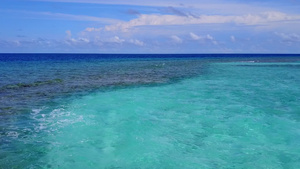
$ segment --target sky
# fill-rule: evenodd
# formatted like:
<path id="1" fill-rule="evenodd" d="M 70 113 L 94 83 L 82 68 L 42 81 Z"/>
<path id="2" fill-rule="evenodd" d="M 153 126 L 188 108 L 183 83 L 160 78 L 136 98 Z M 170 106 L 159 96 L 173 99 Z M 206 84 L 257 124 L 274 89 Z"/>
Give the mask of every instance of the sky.
<path id="1" fill-rule="evenodd" d="M 145 0 L 38 0 L 0 0 L 0 53 L 300 53 L 300 0 L 254 0 L 248 1 L 240 0 Z"/>

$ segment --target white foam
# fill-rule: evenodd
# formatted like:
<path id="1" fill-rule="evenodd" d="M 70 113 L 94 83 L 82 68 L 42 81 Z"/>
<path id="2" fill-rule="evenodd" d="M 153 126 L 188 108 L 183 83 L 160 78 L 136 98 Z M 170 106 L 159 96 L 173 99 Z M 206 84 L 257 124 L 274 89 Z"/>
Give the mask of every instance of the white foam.
<path id="1" fill-rule="evenodd" d="M 15 131 L 11 131 L 7 133 L 7 136 L 10 137 L 14 138 L 18 138 L 19 134 L 19 133 Z"/>
<path id="2" fill-rule="evenodd" d="M 32 114 L 39 114 L 43 109 L 32 109 L 32 113 L 33 112 Z"/>

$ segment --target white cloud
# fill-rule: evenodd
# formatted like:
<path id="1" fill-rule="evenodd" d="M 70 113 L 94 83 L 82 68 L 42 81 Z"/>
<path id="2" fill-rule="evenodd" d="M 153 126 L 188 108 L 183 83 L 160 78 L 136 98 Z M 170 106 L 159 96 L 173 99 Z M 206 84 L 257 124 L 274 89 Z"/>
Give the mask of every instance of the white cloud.
<path id="1" fill-rule="evenodd" d="M 165 25 L 184 25 L 207 24 L 216 24 L 231 23 L 249 25 L 255 25 L 266 24 L 274 22 L 280 22 L 295 21 L 300 20 L 300 15 L 290 15 L 280 12 L 272 11 L 270 12 L 266 12 L 254 15 L 248 14 L 249 15 L 232 16 L 234 15 L 229 16 L 217 15 L 201 15 L 196 17 L 192 16 L 165 15 L 153 14 L 141 14 L 138 18 L 131 20 L 127 22 L 121 22 L 116 24 L 110 25 L 105 27 L 105 30 L 110 31 L 117 31 L 115 30 L 127 31 L 131 28 L 139 26 L 148 26 L 152 25 L 156 26 Z"/>
<path id="2" fill-rule="evenodd" d="M 90 32 L 97 32 L 102 30 L 104 29 L 100 28 L 89 27 L 85 29 L 85 31 Z"/>
<path id="3" fill-rule="evenodd" d="M 145 44 L 144 42 L 134 38 L 127 39 L 125 38 L 121 38 L 121 37 L 116 35 L 114 36 L 110 36 L 108 35 L 104 37 L 104 36 L 100 38 L 99 36 L 90 36 L 82 35 L 82 34 L 77 37 L 76 38 L 72 37 L 71 31 L 67 30 L 69 31 L 66 31 L 67 37 L 64 41 L 64 45 L 65 44 L 76 47 L 74 46 L 80 47 L 89 45 L 90 46 L 99 46 L 115 44 L 125 44 L 123 45 L 133 44 L 137 46 L 144 46 Z M 98 31 L 97 34 L 99 33 Z"/>
<path id="4" fill-rule="evenodd" d="M 17 46 L 21 46 L 21 42 L 17 40 L 14 40 L 13 43 Z"/>
<path id="5" fill-rule="evenodd" d="M 91 41 L 89 39 L 85 38 L 79 38 L 78 41 L 80 42 L 89 43 Z"/>
<path id="6" fill-rule="evenodd" d="M 286 34 L 284 33 L 280 33 L 276 32 L 275 34 L 278 36 L 285 42 L 291 43 L 300 42 L 300 35 L 299 35 L 295 33 Z"/>
<path id="7" fill-rule="evenodd" d="M 199 36 L 192 32 L 189 33 L 191 34 L 189 34 L 193 41 L 194 40 L 204 42 L 209 42 L 213 44 L 217 45 L 218 43 L 212 36 L 208 34 L 205 36 Z"/>
<path id="8" fill-rule="evenodd" d="M 210 41 L 212 44 L 217 45 L 218 43 L 211 35 L 207 34 L 206 36 L 206 40 Z"/>
<path id="9" fill-rule="evenodd" d="M 231 35 L 233 36 L 230 36 L 230 40 L 233 42 L 236 42 L 236 40 L 235 36 Z"/>
<path id="10" fill-rule="evenodd" d="M 141 41 L 136 39 L 130 39 L 129 42 L 138 46 L 144 46 L 144 42 Z"/>
<path id="11" fill-rule="evenodd" d="M 175 43 L 182 43 L 184 41 L 182 39 L 175 35 L 172 35 L 171 38 Z"/>
<path id="12" fill-rule="evenodd" d="M 71 45 L 75 45 L 82 44 L 80 45 L 85 44 L 86 44 L 90 42 L 90 40 L 86 38 L 72 38 L 72 34 L 70 30 L 67 30 L 66 33 L 67 34 L 66 38 L 64 42 L 68 45 L 73 46 Z"/>
<path id="13" fill-rule="evenodd" d="M 206 39 L 210 40 L 214 40 L 214 39 L 211 35 L 207 34 L 206 37 Z"/>
<path id="14" fill-rule="evenodd" d="M 108 42 L 117 43 L 121 43 L 125 42 L 125 40 L 118 37 L 119 36 L 115 36 L 113 37 L 109 39 L 108 38 Z"/>
<path id="15" fill-rule="evenodd" d="M 201 39 L 201 37 L 191 32 L 190 35 L 190 36 L 193 40 L 197 40 Z"/>
<path id="16" fill-rule="evenodd" d="M 66 33 L 66 39 L 70 39 L 72 35 L 71 31 L 69 30 L 67 30 Z"/>

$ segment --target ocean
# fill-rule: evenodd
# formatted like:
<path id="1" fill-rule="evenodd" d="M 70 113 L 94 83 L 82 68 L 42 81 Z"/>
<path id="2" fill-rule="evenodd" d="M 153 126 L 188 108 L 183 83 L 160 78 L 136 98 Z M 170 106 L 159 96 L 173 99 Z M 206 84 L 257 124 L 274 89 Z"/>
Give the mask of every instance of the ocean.
<path id="1" fill-rule="evenodd" d="M 299 168 L 300 162 L 300 55 L 276 54 L 161 54 L 150 55 L 128 54 L 0 54 L 0 169 L 17 168 L 103 168 L 107 169 L 126 168 L 147 169 L 162 168 L 179 169 L 212 168 Z"/>

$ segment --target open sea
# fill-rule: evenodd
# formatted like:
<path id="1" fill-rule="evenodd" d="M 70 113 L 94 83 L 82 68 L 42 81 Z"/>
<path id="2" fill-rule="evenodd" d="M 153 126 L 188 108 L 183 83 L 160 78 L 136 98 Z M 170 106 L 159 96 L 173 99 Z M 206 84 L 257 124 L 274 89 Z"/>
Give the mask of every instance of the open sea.
<path id="1" fill-rule="evenodd" d="M 295 169 L 300 167 L 300 55 L 244 54 L 157 55 L 95 54 L 0 54 L 0 169 L 17 168 L 28 169 L 43 168 L 66 169 L 177 169 L 244 169 L 248 168 L 271 169 Z"/>

